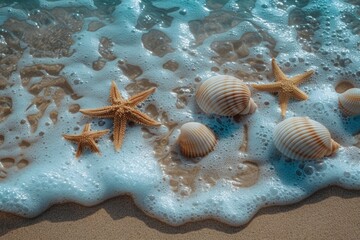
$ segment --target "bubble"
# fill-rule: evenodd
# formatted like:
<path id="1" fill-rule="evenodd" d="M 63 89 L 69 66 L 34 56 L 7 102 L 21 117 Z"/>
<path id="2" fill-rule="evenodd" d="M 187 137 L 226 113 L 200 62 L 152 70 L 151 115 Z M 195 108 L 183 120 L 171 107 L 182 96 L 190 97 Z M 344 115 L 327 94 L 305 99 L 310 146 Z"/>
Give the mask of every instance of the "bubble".
<path id="1" fill-rule="evenodd" d="M 186 9 L 182 9 L 178 12 L 182 15 L 186 15 L 187 14 L 187 10 Z"/>

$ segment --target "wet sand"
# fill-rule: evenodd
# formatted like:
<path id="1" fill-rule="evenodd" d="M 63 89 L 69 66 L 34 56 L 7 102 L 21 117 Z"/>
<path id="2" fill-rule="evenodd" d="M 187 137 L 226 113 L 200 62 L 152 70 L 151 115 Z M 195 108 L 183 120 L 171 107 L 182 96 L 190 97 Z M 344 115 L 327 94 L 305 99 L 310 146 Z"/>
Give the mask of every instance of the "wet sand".
<path id="1" fill-rule="evenodd" d="M 270 207 L 260 210 L 252 220 L 247 225 L 240 227 L 233 227 L 211 220 L 185 224 L 179 227 L 172 227 L 157 220 L 147 216 L 135 206 L 130 197 L 124 196 L 111 199 L 94 207 L 83 207 L 73 203 L 54 206 L 38 217 L 31 219 L 27 219 L 5 213 L 0 213 L 0 239 L 138 239 L 207 239 L 324 239 L 358 239 L 360 235 L 360 191 L 345 190 L 337 187 L 331 187 L 320 191 L 303 201 L 292 205 L 277 207 Z"/>

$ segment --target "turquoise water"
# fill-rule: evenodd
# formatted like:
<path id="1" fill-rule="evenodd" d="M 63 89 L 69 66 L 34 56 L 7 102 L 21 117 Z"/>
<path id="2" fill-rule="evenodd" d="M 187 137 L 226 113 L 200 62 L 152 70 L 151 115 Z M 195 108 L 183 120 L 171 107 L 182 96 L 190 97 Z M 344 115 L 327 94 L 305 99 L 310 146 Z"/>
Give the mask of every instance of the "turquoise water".
<path id="1" fill-rule="evenodd" d="M 130 193 L 138 206 L 149 215 L 173 225 L 179 225 L 189 221 L 213 218 L 231 225 L 245 224 L 261 207 L 294 203 L 327 186 L 336 185 L 349 189 L 360 189 L 359 138 L 360 116 L 344 117 L 338 109 L 338 87 L 345 81 L 355 87 L 360 87 L 360 4 L 356 1 L 277 1 L 228 1 L 224 0 L 194 1 L 50 1 L 1 1 L 0 6 L 0 68 L 0 210 L 28 217 L 36 216 L 55 203 L 75 202 L 89 207 L 114 196 Z M 196 104 L 195 93 L 200 83 L 213 76 L 226 74 L 237 77 L 249 85 L 274 82 L 270 58 L 275 58 L 286 75 L 293 76 L 309 70 L 316 71 L 310 79 L 299 86 L 310 98 L 305 101 L 290 100 L 286 117 L 307 116 L 321 123 L 328 128 L 333 139 L 342 145 L 336 154 L 316 161 L 298 161 L 285 158 L 273 145 L 272 133 L 276 125 L 282 121 L 277 95 L 250 89 L 258 110 L 248 116 L 222 117 L 203 113 Z M 156 92 L 137 108 L 162 123 L 158 128 L 129 123 L 121 151 L 115 152 L 112 139 L 113 119 L 90 118 L 80 113 L 79 109 L 107 106 L 112 79 L 116 83 L 123 97 L 127 98 L 151 87 L 156 87 Z M 217 136 L 218 144 L 213 152 L 202 158 L 190 160 L 180 154 L 176 143 L 181 125 L 192 120 L 208 126 Z M 62 134 L 79 134 L 87 122 L 93 130 L 111 129 L 111 133 L 97 140 L 101 155 L 86 150 L 79 158 L 75 158 L 76 144 L 65 140 Z"/>

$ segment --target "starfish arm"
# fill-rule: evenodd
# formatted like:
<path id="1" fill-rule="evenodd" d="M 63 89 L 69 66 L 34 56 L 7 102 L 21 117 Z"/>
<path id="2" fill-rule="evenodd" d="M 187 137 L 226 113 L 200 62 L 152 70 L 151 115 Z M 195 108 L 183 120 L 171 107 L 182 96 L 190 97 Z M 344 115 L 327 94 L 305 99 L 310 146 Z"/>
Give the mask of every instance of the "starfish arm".
<path id="1" fill-rule="evenodd" d="M 114 111 L 112 106 L 106 106 L 101 108 L 85 109 L 80 109 L 80 112 L 86 115 L 94 117 L 105 118 L 111 118 L 115 115 L 113 113 Z"/>
<path id="2" fill-rule="evenodd" d="M 100 154 L 100 150 L 97 145 L 94 139 L 89 139 L 89 141 L 87 143 L 88 146 L 92 152 L 95 152 Z"/>
<path id="3" fill-rule="evenodd" d="M 79 158 L 83 151 L 83 148 L 82 143 L 79 142 L 78 147 L 76 153 L 76 158 Z"/>
<path id="4" fill-rule="evenodd" d="M 281 83 L 279 82 L 274 82 L 276 83 L 262 84 L 252 84 L 251 86 L 256 89 L 260 91 L 277 92 L 281 89 Z"/>
<path id="5" fill-rule="evenodd" d="M 304 73 L 291 78 L 290 80 L 296 85 L 300 84 L 305 81 L 309 78 L 311 77 L 311 75 L 315 72 L 312 70 L 310 71 L 308 71 Z"/>
<path id="6" fill-rule="evenodd" d="M 63 134 L 63 136 L 66 140 L 73 141 L 79 141 L 81 137 L 81 135 L 77 135 Z"/>
<path id="7" fill-rule="evenodd" d="M 86 123 L 82 132 L 83 133 L 89 132 L 90 130 L 90 123 L 87 123 L 87 125 Z"/>
<path id="8" fill-rule="evenodd" d="M 287 108 L 289 99 L 290 97 L 286 94 L 280 93 L 279 96 L 279 103 L 281 111 L 281 115 L 284 119 L 286 112 Z"/>
<path id="9" fill-rule="evenodd" d="M 157 126 L 162 124 L 154 120 L 145 114 L 133 108 L 128 117 L 129 120 L 134 122 L 140 124 L 148 126 Z"/>
<path id="10" fill-rule="evenodd" d="M 272 58 L 272 67 L 274 76 L 276 80 L 277 81 L 281 81 L 283 79 L 287 79 L 286 75 L 285 75 L 277 64 L 274 58 Z"/>
<path id="11" fill-rule="evenodd" d="M 113 105 L 116 102 L 124 101 L 124 100 L 121 95 L 121 94 L 118 89 L 116 84 L 115 81 L 112 81 L 111 85 L 110 94 L 110 101 Z"/>
<path id="12" fill-rule="evenodd" d="M 147 90 L 137 94 L 133 96 L 128 99 L 129 106 L 133 107 L 144 101 L 146 99 L 153 93 L 154 93 L 156 89 L 157 88 L 153 87 Z"/>
<path id="13" fill-rule="evenodd" d="M 308 99 L 308 98 L 307 94 L 298 88 L 296 87 L 294 87 L 294 89 L 292 93 L 293 93 L 292 96 L 298 100 L 302 100 L 300 101 L 304 100 Z"/>
<path id="14" fill-rule="evenodd" d="M 99 138 L 101 137 L 109 132 L 109 129 L 105 129 L 107 130 L 94 131 L 89 133 L 89 137 L 93 138 L 94 139 Z"/>
<path id="15" fill-rule="evenodd" d="M 115 150 L 118 151 L 119 151 L 122 145 L 125 134 L 126 128 L 126 124 L 127 120 L 125 116 L 123 115 L 116 115 L 114 118 L 114 129 L 113 134 Z"/>

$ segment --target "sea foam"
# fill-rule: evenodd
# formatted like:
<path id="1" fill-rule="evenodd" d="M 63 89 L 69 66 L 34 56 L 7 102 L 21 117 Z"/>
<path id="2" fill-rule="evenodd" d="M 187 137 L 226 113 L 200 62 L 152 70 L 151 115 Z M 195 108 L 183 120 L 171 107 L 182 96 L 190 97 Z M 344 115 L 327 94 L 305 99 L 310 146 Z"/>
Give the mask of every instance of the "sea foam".
<path id="1" fill-rule="evenodd" d="M 359 31 L 356 23 L 359 6 L 349 1 L 336 0 L 331 4 L 327 1 L 196 1 L 121 1 L 102 5 L 100 1 L 49 1 L 41 0 L 37 10 L 18 5 L 0 6 L 2 29 L 0 35 L 4 59 L 11 56 L 10 67 L 1 75 L 7 82 L 0 92 L 2 110 L 0 152 L 0 210 L 28 217 L 36 216 L 55 203 L 74 202 L 87 206 L 97 204 L 109 198 L 123 194 L 130 194 L 138 206 L 148 214 L 173 225 L 208 218 L 213 218 L 231 225 L 245 224 L 261 207 L 294 203 L 327 186 L 336 185 L 350 189 L 360 189 L 360 153 L 357 135 L 360 130 L 360 117 L 345 117 L 339 112 L 335 87 L 343 80 L 349 81 L 356 87 L 360 87 Z M 273 56 L 286 74 L 292 77 L 311 69 L 316 73 L 299 87 L 309 95 L 308 101 L 290 101 L 286 116 L 308 116 L 326 126 L 334 139 L 343 146 L 336 154 L 318 161 L 300 161 L 290 160 L 281 155 L 273 145 L 272 132 L 281 119 L 277 96 L 252 89 L 253 98 L 259 107 L 255 113 L 248 116 L 230 118 L 204 114 L 196 104 L 194 95 L 200 83 L 217 74 L 229 74 L 244 80 L 248 84 L 274 82 L 270 61 Z M 79 134 L 85 124 L 91 121 L 93 130 L 112 129 L 112 120 L 84 117 L 78 108 L 97 108 L 108 104 L 110 84 L 114 80 L 125 98 L 155 85 L 158 90 L 138 108 L 162 123 L 160 127 L 128 126 L 121 152 L 115 152 L 111 137 L 103 137 L 98 143 L 102 156 L 86 151 L 79 159 L 75 158 L 76 145 L 63 139 L 62 134 Z M 189 121 L 201 122 L 213 130 L 220 141 L 214 151 L 203 158 L 190 161 L 179 154 L 176 142 L 180 126 Z"/>

